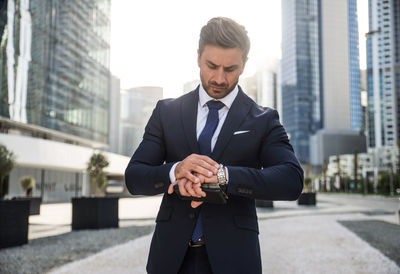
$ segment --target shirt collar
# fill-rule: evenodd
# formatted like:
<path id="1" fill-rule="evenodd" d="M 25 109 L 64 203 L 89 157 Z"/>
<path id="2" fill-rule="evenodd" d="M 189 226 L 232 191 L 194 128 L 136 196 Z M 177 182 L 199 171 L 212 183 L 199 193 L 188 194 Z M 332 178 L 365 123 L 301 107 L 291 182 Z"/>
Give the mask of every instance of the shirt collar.
<path id="1" fill-rule="evenodd" d="M 229 110 L 238 93 L 239 89 L 237 84 L 232 91 L 227 95 L 219 100 L 220 101 L 221 101 Z M 211 100 L 215 100 L 215 99 L 208 95 L 208 94 L 203 87 L 201 83 L 199 89 L 199 102 L 201 107 L 204 107 L 207 102 Z"/>

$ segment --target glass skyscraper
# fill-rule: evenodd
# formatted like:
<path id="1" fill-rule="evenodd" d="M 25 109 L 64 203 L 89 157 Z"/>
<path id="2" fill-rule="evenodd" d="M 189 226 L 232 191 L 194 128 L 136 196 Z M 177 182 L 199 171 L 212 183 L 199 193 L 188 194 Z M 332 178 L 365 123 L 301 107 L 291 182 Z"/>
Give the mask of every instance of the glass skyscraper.
<path id="1" fill-rule="evenodd" d="M 8 0 L 3 2 L 0 13 L 0 114 L 3 121 L 33 125 L 89 140 L 99 144 L 107 144 L 109 123 L 108 119 L 110 84 L 109 59 L 110 19 L 110 0 L 90 0 L 86 1 L 70 0 Z"/>
<path id="2" fill-rule="evenodd" d="M 22 190 L 18 182 L 22 176 L 32 176 L 36 181 L 34 195 L 42 197 L 44 201 L 69 201 L 71 197 L 89 195 L 89 176 L 86 172 L 87 164 L 95 149 L 106 149 L 109 143 L 110 109 L 111 74 L 109 70 L 110 34 L 110 0 L 6 0 L 0 2 L 0 142 L 16 155 L 16 164 L 10 175 L 8 197 L 22 195 Z M 122 181 L 124 169 L 130 158 L 103 151 L 111 164 L 105 170 L 113 179 Z"/>
<path id="3" fill-rule="evenodd" d="M 282 101 L 282 122 L 290 136 L 290 140 L 300 161 L 305 163 L 310 161 L 310 137 L 325 130 L 332 132 L 336 130 L 346 130 L 351 136 L 351 131 L 362 131 L 362 116 L 358 42 L 358 32 L 356 0 L 337 0 L 333 1 L 311 0 L 282 0 L 282 48 L 281 79 Z"/>
<path id="4" fill-rule="evenodd" d="M 400 42 L 399 38 L 400 28 L 400 3 L 396 0 L 369 0 L 369 31 L 367 35 L 367 79 L 368 101 L 368 139 L 370 147 L 392 146 L 397 144 L 400 134 Z"/>
<path id="5" fill-rule="evenodd" d="M 323 118 L 321 90 L 320 59 L 319 22 L 319 0 L 283 0 L 282 3 L 282 64 L 281 86 L 282 92 L 282 121 L 288 133 L 296 154 L 300 161 L 304 163 L 309 160 L 309 139 L 312 134 L 322 127 Z"/>
<path id="6" fill-rule="evenodd" d="M 357 10 L 357 0 L 348 0 L 348 35 L 349 69 L 349 78 L 350 100 L 350 121 L 351 129 L 357 131 L 362 131 L 363 127 L 362 109 L 361 100 L 361 79 L 359 63 L 359 46 L 358 33 Z"/>

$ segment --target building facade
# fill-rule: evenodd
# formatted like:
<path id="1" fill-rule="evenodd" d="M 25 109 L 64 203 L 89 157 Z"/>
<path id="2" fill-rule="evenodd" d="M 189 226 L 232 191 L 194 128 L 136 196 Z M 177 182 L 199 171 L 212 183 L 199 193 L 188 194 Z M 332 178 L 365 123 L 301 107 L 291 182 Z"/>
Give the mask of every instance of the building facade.
<path id="1" fill-rule="evenodd" d="M 351 180 L 355 180 L 355 173 L 357 169 L 357 178 L 362 179 L 367 183 L 372 182 L 373 188 L 375 193 L 377 192 L 378 180 L 379 174 L 383 172 L 388 173 L 393 175 L 398 169 L 399 161 L 399 148 L 396 146 L 381 146 L 383 147 L 369 148 L 367 153 L 357 153 L 357 168 L 356 167 L 355 154 L 349 154 L 333 155 L 329 157 L 326 174 L 329 181 L 338 181 L 337 177 L 347 177 Z M 390 192 L 394 193 L 393 187 Z"/>
<path id="2" fill-rule="evenodd" d="M 400 131 L 400 62 L 400 5 L 399 1 L 393 0 L 369 0 L 369 31 L 367 34 L 367 80 L 368 102 L 368 141 L 370 147 L 394 146 L 398 143 Z"/>
<path id="3" fill-rule="evenodd" d="M 2 64 L 0 99 L 0 113 L 2 117 L 17 122 L 35 125 L 60 132 L 76 136 L 106 145 L 108 141 L 108 110 L 110 83 L 109 60 L 110 0 L 94 1 L 71 1 L 51 0 L 45 1 L 7 0 L 7 10 L 3 10 L 1 18 L 3 27 L 1 48 Z"/>
<path id="4" fill-rule="evenodd" d="M 318 150 L 311 147 L 315 144 L 310 141 L 311 136 L 327 134 L 331 131 L 353 131 L 358 132 L 362 130 L 362 116 L 360 79 L 358 49 L 358 34 L 356 0 L 340 0 L 336 1 L 320 0 L 303 1 L 285 0 L 282 3 L 282 54 L 281 71 L 282 121 L 290 136 L 290 140 L 300 161 L 304 163 L 312 161 L 311 165 L 322 165 L 322 162 L 313 162 L 312 156 Z M 353 134 L 349 134 L 349 138 L 353 138 Z M 326 151 L 330 149 L 322 149 Z"/>
<path id="5" fill-rule="evenodd" d="M 33 176 L 39 186 L 35 191 L 47 201 L 60 201 L 85 192 L 86 163 L 92 153 L 97 149 L 107 149 L 109 141 L 110 77 L 109 65 L 110 39 L 110 0 L 69 1 L 57 0 L 8 0 L 3 2 L 0 12 L 0 141 L 17 155 L 16 167 L 10 175 L 10 196 L 18 195 L 22 193 L 18 183 L 20 176 L 25 175 Z M 117 176 L 123 176 L 123 169 L 112 164 L 107 171 Z M 114 162 L 125 162 L 124 158 L 110 153 L 107 157 Z"/>
<path id="6" fill-rule="evenodd" d="M 282 114 L 281 112 L 282 122 L 290 136 L 290 141 L 293 146 L 298 159 L 303 163 L 309 161 L 309 137 L 322 127 L 323 120 L 320 65 L 320 27 L 319 6 L 320 4 L 318 0 L 282 0 L 282 51 L 281 72 Z"/>
<path id="7" fill-rule="evenodd" d="M 131 157 L 139 145 L 142 140 L 145 128 L 154 108 L 155 108 L 157 101 L 163 98 L 163 89 L 160 87 L 144 86 L 146 87 L 137 87 L 121 91 L 121 112 L 120 129 L 119 152 L 121 154 Z"/>

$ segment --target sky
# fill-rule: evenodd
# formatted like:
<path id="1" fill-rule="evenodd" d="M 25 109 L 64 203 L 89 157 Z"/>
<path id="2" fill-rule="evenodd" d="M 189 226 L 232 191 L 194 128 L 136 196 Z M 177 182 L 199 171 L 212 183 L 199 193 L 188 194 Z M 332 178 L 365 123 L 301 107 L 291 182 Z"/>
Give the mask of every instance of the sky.
<path id="1" fill-rule="evenodd" d="M 164 98 L 181 96 L 184 83 L 200 78 L 197 63 L 197 53 L 200 30 L 212 17 L 221 16 L 230 17 L 246 27 L 251 43 L 249 57 L 243 77 L 250 76 L 255 73 L 257 66 L 281 57 L 281 2 L 277 0 L 249 0 L 245 1 L 229 0 L 204 0 L 200 1 L 182 0 L 151 0 L 141 1 L 111 0 L 111 50 L 110 57 L 111 72 L 121 79 L 121 88 L 125 89 L 140 86 L 161 86 L 164 90 Z M 363 33 L 367 32 L 367 0 L 357 0 L 359 11 L 360 47 L 361 55 L 365 57 L 365 37 Z M 365 58 L 360 58 L 360 68 L 365 68 Z"/>

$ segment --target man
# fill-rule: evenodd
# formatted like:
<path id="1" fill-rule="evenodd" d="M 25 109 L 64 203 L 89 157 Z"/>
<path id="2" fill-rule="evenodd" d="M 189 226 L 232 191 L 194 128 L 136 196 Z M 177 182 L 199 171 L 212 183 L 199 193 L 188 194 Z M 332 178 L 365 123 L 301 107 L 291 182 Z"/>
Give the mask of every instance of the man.
<path id="1" fill-rule="evenodd" d="M 134 154 L 126 170 L 126 185 L 131 193 L 146 195 L 164 194 L 156 222 L 156 226 L 151 245 L 147 266 L 148 273 L 261 273 L 261 258 L 258 237 L 258 226 L 254 199 L 279 200 L 296 200 L 303 189 L 303 172 L 294 154 L 286 133 L 281 125 L 276 110 L 260 107 L 244 93 L 238 85 L 238 80 L 244 69 L 250 45 L 246 30 L 230 18 L 212 18 L 201 30 L 198 54 L 198 63 L 200 70 L 201 85 L 195 90 L 176 99 L 166 99 L 158 102 L 146 127 L 143 140 Z M 206 183 L 226 183 L 226 193 L 228 197 L 226 204 L 183 200 L 174 192 L 173 185 L 178 184 L 180 194 L 184 196 L 202 198 L 206 195 L 201 186 Z"/>

